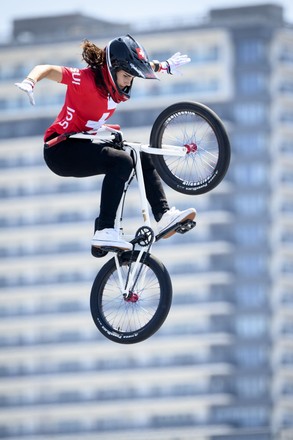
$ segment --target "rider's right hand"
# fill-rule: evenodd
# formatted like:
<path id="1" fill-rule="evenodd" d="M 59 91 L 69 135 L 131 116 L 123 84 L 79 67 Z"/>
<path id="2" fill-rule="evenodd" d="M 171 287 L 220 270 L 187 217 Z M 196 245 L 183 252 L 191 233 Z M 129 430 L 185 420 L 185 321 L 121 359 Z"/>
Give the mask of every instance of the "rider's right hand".
<path id="1" fill-rule="evenodd" d="M 35 105 L 35 102 L 33 94 L 33 90 L 35 85 L 35 83 L 29 79 L 25 79 L 20 83 L 15 83 L 16 86 L 21 90 L 27 93 L 31 105 Z"/>

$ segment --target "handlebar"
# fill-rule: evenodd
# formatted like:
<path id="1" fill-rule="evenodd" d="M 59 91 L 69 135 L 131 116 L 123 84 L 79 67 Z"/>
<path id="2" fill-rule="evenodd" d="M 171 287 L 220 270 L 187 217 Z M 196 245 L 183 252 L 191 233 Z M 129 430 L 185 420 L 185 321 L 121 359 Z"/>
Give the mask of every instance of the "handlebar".
<path id="1" fill-rule="evenodd" d="M 186 146 L 178 145 L 179 146 L 173 145 L 164 144 L 159 148 L 153 148 L 146 144 L 137 143 L 129 142 L 124 143 L 122 139 L 122 133 L 119 125 L 105 125 L 107 124 L 101 126 L 98 130 L 94 130 L 83 132 L 78 132 L 64 133 L 59 135 L 52 139 L 45 142 L 45 148 L 49 148 L 65 140 L 69 137 L 79 139 L 86 139 L 94 141 L 97 140 L 109 140 L 109 136 L 111 136 L 111 141 L 113 141 L 113 146 L 115 143 L 115 148 L 123 149 L 123 147 L 127 147 L 148 153 L 153 155 L 157 155 L 161 156 L 166 155 L 170 156 L 183 157 L 188 153 Z M 108 136 L 103 136 L 103 132 L 104 133 L 108 134 Z"/>
<path id="2" fill-rule="evenodd" d="M 108 124 L 103 124 L 98 130 L 94 130 L 86 132 L 73 132 L 63 133 L 57 136 L 56 137 L 45 142 L 45 148 L 49 148 L 54 146 L 70 137 L 74 137 L 74 134 L 78 136 L 82 134 L 86 138 L 90 139 L 94 137 L 99 132 L 104 133 L 102 132 L 107 132 L 116 135 L 121 134 L 120 130 L 120 126 L 116 124 L 112 125 Z"/>

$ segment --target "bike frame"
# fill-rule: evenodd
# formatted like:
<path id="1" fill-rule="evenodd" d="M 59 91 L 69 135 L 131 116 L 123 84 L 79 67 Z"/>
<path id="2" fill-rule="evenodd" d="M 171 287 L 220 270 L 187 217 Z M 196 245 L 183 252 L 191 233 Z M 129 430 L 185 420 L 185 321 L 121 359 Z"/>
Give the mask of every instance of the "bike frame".
<path id="1" fill-rule="evenodd" d="M 163 148 L 153 148 L 148 145 L 137 142 L 127 142 L 123 141 L 123 150 L 129 154 L 133 151 L 135 155 L 134 168 L 128 181 L 125 186 L 126 189 L 135 174 L 136 176 L 138 185 L 138 189 L 140 197 L 140 207 L 143 220 L 143 226 L 151 227 L 151 223 L 149 207 L 147 199 L 143 175 L 141 159 L 140 153 L 143 152 L 153 155 L 164 155 L 182 157 L 186 155 L 186 147 L 182 147 L 170 145 L 164 145 Z M 114 254 L 121 291 L 126 299 L 134 285 L 139 271 L 139 264 L 146 249 L 149 253 L 156 238 L 154 234 L 152 242 L 146 246 L 141 246 L 138 257 L 130 269 L 126 285 L 123 279 L 122 272 L 119 262 L 119 252 Z M 122 141 L 123 137 L 123 133 L 118 129 L 105 125 L 103 125 L 99 130 L 91 132 L 79 133 L 70 135 L 70 138 L 88 139 L 95 143 L 108 140 L 113 140 L 113 136 L 119 137 Z M 123 199 L 122 197 L 117 212 L 115 226 L 120 234 L 123 230 L 122 226 L 123 206 Z"/>
<path id="2" fill-rule="evenodd" d="M 167 317 L 171 307 L 173 291 L 171 277 L 163 262 L 153 256 L 151 248 L 153 244 L 163 238 L 167 238 L 175 234 L 184 234 L 195 227 L 195 214 L 188 210 L 174 219 L 168 227 L 155 233 L 151 227 L 151 220 L 155 225 L 150 207 L 147 201 L 143 175 L 145 175 L 144 164 L 144 152 L 152 158 L 155 169 L 162 180 L 168 187 L 181 194 L 190 195 L 206 194 L 220 183 L 228 170 L 231 152 L 228 135 L 220 118 L 209 107 L 197 102 L 188 101 L 174 103 L 163 110 L 156 118 L 151 128 L 149 145 L 124 141 L 119 126 L 105 126 L 92 125 L 92 133 L 64 133 L 56 138 L 48 140 L 45 144 L 45 149 L 73 135 L 99 143 L 91 147 L 99 149 L 105 147 L 123 150 L 122 156 L 130 153 L 132 175 L 125 187 L 121 199 L 122 205 L 117 208 L 116 218 L 119 232 L 130 245 L 125 247 L 131 250 L 125 250 L 109 247 L 91 248 L 92 254 L 97 258 L 106 256 L 108 252 L 114 253 L 101 267 L 96 276 L 91 290 L 90 301 L 91 314 L 97 328 L 107 338 L 120 344 L 133 344 L 147 339 L 159 329 Z M 135 174 L 137 181 L 135 188 L 135 209 L 141 210 L 134 219 L 126 221 L 124 214 L 124 205 L 130 205 L 127 194 Z M 136 200 L 139 191 L 140 200 Z"/>

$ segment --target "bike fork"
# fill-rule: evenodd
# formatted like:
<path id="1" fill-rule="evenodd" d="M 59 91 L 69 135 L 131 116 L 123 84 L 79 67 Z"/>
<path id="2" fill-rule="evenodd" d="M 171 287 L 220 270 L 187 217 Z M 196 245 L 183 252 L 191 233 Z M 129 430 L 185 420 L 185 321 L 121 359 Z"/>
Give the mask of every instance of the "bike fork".
<path id="1" fill-rule="evenodd" d="M 120 290 L 122 292 L 123 296 L 127 298 L 129 294 L 130 294 L 135 290 L 139 278 L 141 285 L 144 285 L 145 273 L 147 272 L 142 270 L 142 264 L 144 260 L 144 254 L 149 251 L 149 246 L 148 249 L 142 248 L 139 252 L 138 257 L 137 255 L 136 261 L 132 262 L 130 261 L 126 277 L 123 277 L 122 268 L 119 262 L 119 258 L 116 253 L 114 257 L 118 275 Z"/>

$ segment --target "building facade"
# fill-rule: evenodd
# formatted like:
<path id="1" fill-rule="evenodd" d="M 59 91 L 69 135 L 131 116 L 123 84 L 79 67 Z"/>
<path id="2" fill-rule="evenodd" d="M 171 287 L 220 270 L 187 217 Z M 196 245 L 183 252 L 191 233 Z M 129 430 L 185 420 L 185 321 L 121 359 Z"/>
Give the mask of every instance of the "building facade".
<path id="1" fill-rule="evenodd" d="M 61 439 L 220 440 L 288 440 L 293 438 L 293 346 L 292 342 L 293 294 L 293 189 L 292 185 L 293 155 L 293 26 L 284 22 L 282 8 L 275 4 L 212 10 L 206 20 L 187 26 L 136 31 L 135 36 L 147 48 L 151 58 L 164 60 L 177 50 L 190 55 L 192 62 L 184 67 L 184 76 L 162 76 L 161 82 L 136 79 L 130 102 L 121 105 L 111 120 L 122 126 L 126 139 L 147 142 L 152 124 L 162 109 L 177 101 L 195 100 L 207 104 L 221 116 L 231 137 L 232 161 L 226 179 L 211 193 L 191 198 L 165 188 L 170 202 L 180 208 L 194 205 L 198 212 L 197 228 L 190 233 L 159 242 L 152 251 L 167 267 L 173 282 L 174 296 L 170 314 L 161 329 L 149 340 L 134 346 L 120 346 L 101 337 L 91 320 L 89 308 L 89 293 L 96 273 L 106 261 L 90 256 L 90 240 L 98 208 L 101 177 L 84 179 L 60 178 L 47 170 L 42 157 L 42 133 L 54 118 L 63 102 L 64 86 L 46 80 L 36 85 L 36 107 L 30 107 L 27 98 L 12 84 L 22 79 L 35 64 L 56 64 L 81 67 L 80 42 L 86 36 L 102 47 L 117 34 L 117 26 L 100 26 L 101 34 L 92 37 L 95 23 L 74 16 L 67 22 L 68 34 L 51 33 L 43 27 L 44 41 L 39 41 L 39 31 L 30 20 L 15 24 L 14 40 L 0 47 L 0 190 L 0 316 L 0 437 L 7 439 Z M 126 210 L 130 226 L 139 225 L 135 183 L 129 192 Z M 131 28 L 124 27 L 120 31 L 134 33 Z"/>

